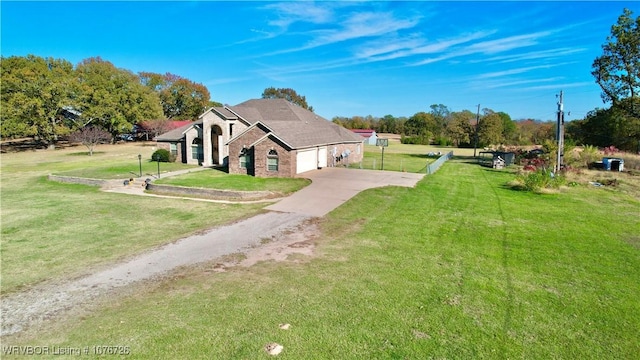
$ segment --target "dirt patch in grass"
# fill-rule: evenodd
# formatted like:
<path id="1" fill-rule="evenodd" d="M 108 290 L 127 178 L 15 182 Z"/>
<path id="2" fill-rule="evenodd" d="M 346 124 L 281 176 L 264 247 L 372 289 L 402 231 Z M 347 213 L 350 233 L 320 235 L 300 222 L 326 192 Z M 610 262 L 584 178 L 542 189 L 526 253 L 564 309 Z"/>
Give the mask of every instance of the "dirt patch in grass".
<path id="1" fill-rule="evenodd" d="M 625 242 L 637 249 L 640 249 L 640 236 L 633 236 L 626 239 L 625 238 Z"/>
<path id="2" fill-rule="evenodd" d="M 319 220 L 315 218 L 308 220 L 301 224 L 293 230 L 287 231 L 272 237 L 261 239 L 261 245 L 255 247 L 235 256 L 217 259 L 214 263 L 208 265 L 205 271 L 224 272 L 229 270 L 236 266 L 243 267 L 249 267 L 264 261 L 275 261 L 279 262 L 284 261 L 301 262 L 306 258 L 314 255 L 315 241 L 320 235 L 321 231 L 318 226 Z"/>

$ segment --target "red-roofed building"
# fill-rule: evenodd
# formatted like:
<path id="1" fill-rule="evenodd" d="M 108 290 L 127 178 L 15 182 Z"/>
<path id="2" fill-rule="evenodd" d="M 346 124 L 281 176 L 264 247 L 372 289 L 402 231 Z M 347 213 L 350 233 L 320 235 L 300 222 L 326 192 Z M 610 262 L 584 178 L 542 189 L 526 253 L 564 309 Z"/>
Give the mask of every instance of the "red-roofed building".
<path id="1" fill-rule="evenodd" d="M 351 131 L 365 138 L 365 144 L 372 145 L 376 145 L 377 137 L 377 135 L 375 131 L 371 129 L 352 129 Z"/>
<path id="2" fill-rule="evenodd" d="M 164 133 L 187 125 L 193 122 L 192 120 L 184 120 L 176 121 L 164 119 L 159 119 L 157 120 L 150 120 L 141 122 L 134 126 L 133 135 L 138 139 L 143 139 L 147 140 L 152 139 L 157 136 Z"/>

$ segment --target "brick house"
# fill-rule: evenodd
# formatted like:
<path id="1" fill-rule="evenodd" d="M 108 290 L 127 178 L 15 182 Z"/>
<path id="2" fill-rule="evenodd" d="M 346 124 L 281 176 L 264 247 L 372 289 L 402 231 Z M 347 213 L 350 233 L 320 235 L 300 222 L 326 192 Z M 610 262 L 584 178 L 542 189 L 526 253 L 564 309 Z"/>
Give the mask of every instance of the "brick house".
<path id="1" fill-rule="evenodd" d="M 204 112 L 196 121 L 156 137 L 158 147 L 167 149 L 176 157 L 177 161 L 205 166 L 227 165 L 230 174 L 245 174 L 263 177 L 291 177 L 306 171 L 329 166 L 335 166 L 362 161 L 364 138 L 352 132 L 284 99 L 253 99 L 234 106 L 213 107 Z"/>

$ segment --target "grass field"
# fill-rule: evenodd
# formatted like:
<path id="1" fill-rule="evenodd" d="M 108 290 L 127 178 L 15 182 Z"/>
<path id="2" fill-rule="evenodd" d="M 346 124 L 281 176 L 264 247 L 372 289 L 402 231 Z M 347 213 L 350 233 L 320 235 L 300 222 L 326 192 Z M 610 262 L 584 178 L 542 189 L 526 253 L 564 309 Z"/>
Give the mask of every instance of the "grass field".
<path id="1" fill-rule="evenodd" d="M 546 196 L 511 190 L 506 184 L 514 178 L 514 173 L 483 168 L 464 159 L 451 161 L 411 189 L 392 187 L 368 190 L 322 219 L 314 257 L 296 256 L 292 261 L 260 263 L 249 268 L 237 267 L 221 274 L 211 271 L 212 264 L 182 270 L 170 280 L 144 285 L 134 295 L 106 300 L 101 311 L 79 318 L 71 318 L 52 324 L 50 328 L 9 339 L 12 345 L 36 345 L 82 347 L 100 344 L 129 346 L 132 359 L 169 358 L 209 359 L 268 358 L 262 347 L 272 341 L 285 346 L 280 358 L 301 359 L 423 359 L 516 358 L 539 359 L 635 359 L 640 352 L 640 226 L 640 200 L 614 190 L 579 186 Z M 96 192 L 71 188 L 73 196 L 97 197 Z M 55 199 L 49 198 L 42 212 L 58 209 Z M 278 323 L 291 323 L 291 330 L 279 330 Z M 3 233 L 6 216 L 3 192 Z M 32 186 L 42 186 L 42 180 L 33 180 Z M 82 239 L 68 246 L 82 246 Z M 184 219 L 192 214 L 183 208 Z M 160 220 L 172 221 L 168 213 Z M 199 210 L 218 211 L 213 207 Z"/>
<path id="2" fill-rule="evenodd" d="M 49 173 L 105 178 L 129 177 L 125 170 L 139 171 L 137 154 L 142 153 L 144 158 L 149 158 L 154 149 L 144 144 L 136 143 L 100 147 L 90 158 L 79 146 L 62 150 L 1 154 L 1 226 L 0 253 L 2 264 L 1 291 L 7 293 L 46 280 L 82 274 L 86 267 L 99 265 L 137 253 L 204 229 L 261 212 L 264 205 L 255 204 L 239 205 L 144 197 L 102 192 L 96 187 L 56 183 L 45 180 Z M 161 164 L 178 168 L 185 168 L 180 164 Z"/>
<path id="3" fill-rule="evenodd" d="M 348 164 L 352 168 L 359 168 L 373 170 L 377 170 L 398 171 L 416 173 L 426 173 L 426 168 L 428 164 L 436 160 L 439 156 L 429 156 L 429 153 L 439 153 L 444 154 L 453 151 L 456 156 L 471 156 L 473 153 L 473 149 L 457 149 L 446 147 L 439 147 L 423 145 L 414 145 L 400 144 L 399 141 L 390 141 L 390 146 L 384 149 L 384 158 L 381 148 L 373 145 L 365 145 L 364 150 L 364 154 L 362 162 Z"/>

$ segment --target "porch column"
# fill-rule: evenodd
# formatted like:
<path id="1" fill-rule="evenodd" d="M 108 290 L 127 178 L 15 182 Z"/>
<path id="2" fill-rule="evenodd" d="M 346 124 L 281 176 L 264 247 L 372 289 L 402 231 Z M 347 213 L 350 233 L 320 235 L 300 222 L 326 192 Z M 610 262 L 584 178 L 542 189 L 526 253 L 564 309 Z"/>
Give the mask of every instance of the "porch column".
<path id="1" fill-rule="evenodd" d="M 203 136 L 202 134 L 203 145 L 204 157 L 202 165 L 205 166 L 213 166 L 212 159 L 212 152 L 213 154 L 212 145 L 211 130 L 211 126 L 203 127 Z"/>

